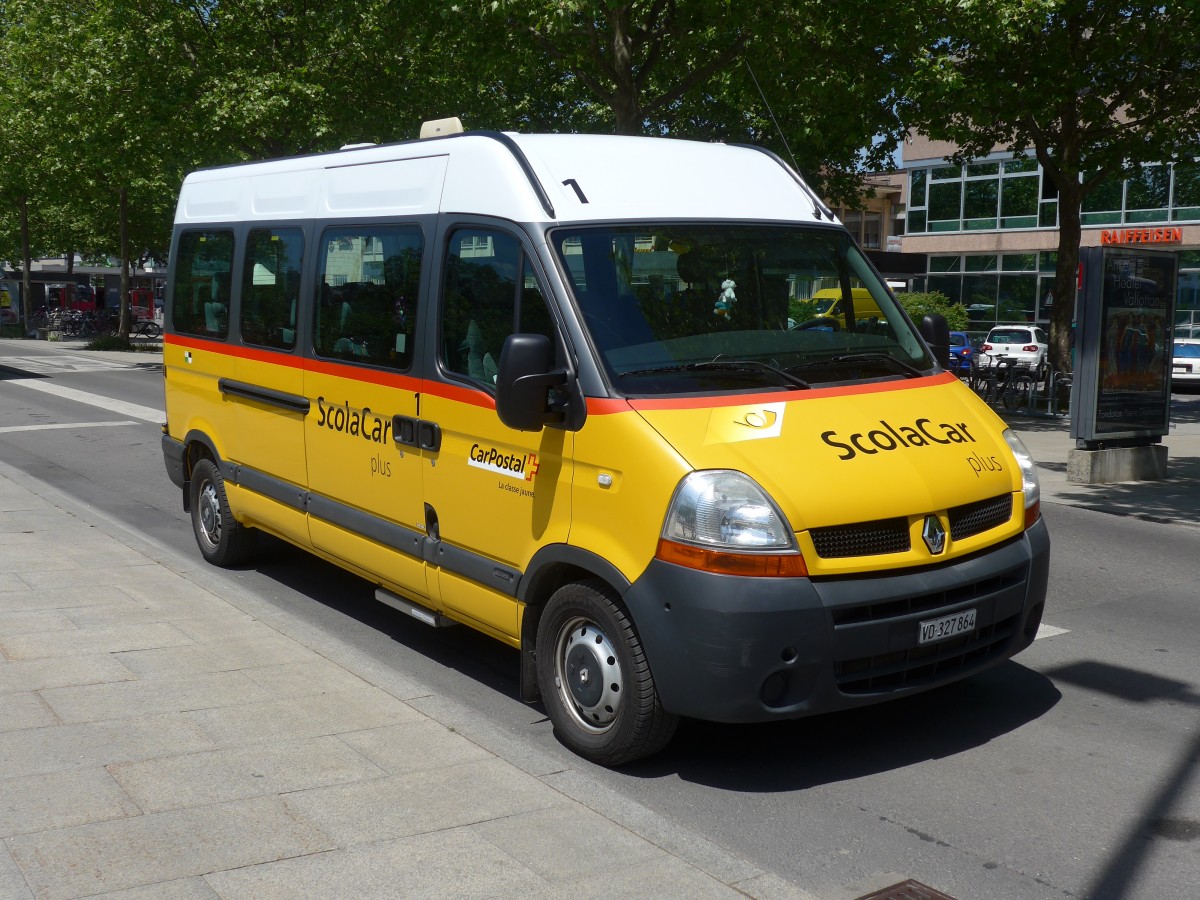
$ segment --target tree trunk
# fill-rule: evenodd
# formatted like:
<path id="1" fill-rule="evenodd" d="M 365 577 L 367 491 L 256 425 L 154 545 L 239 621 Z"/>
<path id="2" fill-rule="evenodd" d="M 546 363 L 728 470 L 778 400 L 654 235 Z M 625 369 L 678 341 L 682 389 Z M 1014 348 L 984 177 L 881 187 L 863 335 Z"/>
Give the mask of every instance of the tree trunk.
<path id="1" fill-rule="evenodd" d="M 1069 182 L 1064 186 L 1060 184 L 1058 205 L 1059 223 L 1059 241 L 1053 291 L 1054 299 L 1050 319 L 1050 362 L 1055 371 L 1073 372 L 1072 343 L 1073 325 L 1076 315 L 1081 217 L 1082 190 L 1078 182 Z"/>
<path id="2" fill-rule="evenodd" d="M 20 236 L 22 259 L 22 306 L 25 316 L 25 327 L 28 332 L 32 301 L 31 290 L 31 246 L 28 215 L 28 197 L 22 196 L 18 199 Z"/>
<path id="3" fill-rule="evenodd" d="M 630 25 L 630 6 L 621 5 L 610 11 L 608 18 L 612 34 L 612 73 L 615 80 L 615 87 L 612 97 L 612 106 L 615 118 L 615 133 L 622 135 L 639 135 L 643 133 L 643 116 L 640 103 L 639 88 L 633 68 L 633 38 Z"/>
<path id="4" fill-rule="evenodd" d="M 121 187 L 119 194 L 119 238 L 121 266 L 119 300 L 119 326 L 118 333 L 121 338 L 128 339 L 131 328 L 129 252 L 128 215 L 128 191 L 127 187 Z"/>

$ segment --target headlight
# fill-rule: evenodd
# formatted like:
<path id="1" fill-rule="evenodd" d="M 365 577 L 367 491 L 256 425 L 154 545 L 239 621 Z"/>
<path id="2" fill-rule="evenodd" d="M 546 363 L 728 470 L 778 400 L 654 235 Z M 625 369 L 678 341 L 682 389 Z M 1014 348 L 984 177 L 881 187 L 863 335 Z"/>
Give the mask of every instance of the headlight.
<path id="1" fill-rule="evenodd" d="M 779 509 L 762 488 L 744 473 L 730 470 L 710 470 L 691 473 L 682 480 L 667 510 L 657 556 L 664 560 L 688 567 L 729 574 L 775 576 L 805 575 L 807 571 L 790 529 Z"/>
<path id="2" fill-rule="evenodd" d="M 662 536 L 669 539 L 728 549 L 794 549 L 794 542 L 779 510 L 756 483 L 743 473 L 726 470 L 713 470 L 692 473 L 683 479 L 676 492 L 667 514 Z"/>
<path id="3" fill-rule="evenodd" d="M 1028 450 L 1017 434 L 1011 429 L 1005 429 L 1003 435 L 1014 455 L 1021 473 L 1026 513 L 1026 527 L 1033 522 L 1037 517 L 1040 501 L 1040 485 L 1035 462 Z"/>

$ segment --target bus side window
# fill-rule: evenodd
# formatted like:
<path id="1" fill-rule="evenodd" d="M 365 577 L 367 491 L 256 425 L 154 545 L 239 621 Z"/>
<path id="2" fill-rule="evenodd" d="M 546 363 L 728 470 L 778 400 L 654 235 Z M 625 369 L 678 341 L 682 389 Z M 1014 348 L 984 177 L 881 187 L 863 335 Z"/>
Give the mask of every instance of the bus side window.
<path id="1" fill-rule="evenodd" d="M 555 328 L 534 271 L 516 238 L 501 232 L 471 229 L 457 231 L 451 237 L 447 252 L 442 314 L 442 358 L 444 369 L 487 385 L 494 385 L 501 351 L 506 338 L 517 331 L 545 334 L 554 340 Z"/>
<path id="2" fill-rule="evenodd" d="M 180 235 L 174 264 L 172 322 L 173 329 L 179 333 L 224 339 L 228 336 L 229 289 L 234 245 L 233 231 L 217 231 L 185 231 Z"/>
<path id="3" fill-rule="evenodd" d="M 240 319 L 242 339 L 247 343 L 286 350 L 294 349 L 296 336 L 296 321 L 303 248 L 303 233 L 299 228 L 255 229 L 249 232 L 242 276 L 242 297 Z"/>
<path id="4" fill-rule="evenodd" d="M 313 349 L 317 356 L 404 370 L 410 368 L 413 357 L 423 240 L 420 229 L 415 226 L 369 225 L 327 227 L 318 246 L 320 255 L 313 318 Z"/>

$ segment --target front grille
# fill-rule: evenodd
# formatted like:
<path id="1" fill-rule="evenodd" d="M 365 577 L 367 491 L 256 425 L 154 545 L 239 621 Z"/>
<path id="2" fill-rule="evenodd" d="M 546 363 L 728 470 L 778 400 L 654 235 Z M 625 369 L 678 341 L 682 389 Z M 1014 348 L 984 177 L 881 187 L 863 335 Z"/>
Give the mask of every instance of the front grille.
<path id="1" fill-rule="evenodd" d="M 993 658 L 1007 654 L 1020 623 L 1029 566 L 1022 564 L 968 583 L 916 595 L 881 597 L 865 602 L 854 602 L 828 607 L 834 626 L 834 674 L 839 690 L 846 694 L 871 694 L 899 690 L 948 679 L 952 674 L 979 668 Z M 976 632 L 925 645 L 918 643 L 918 621 L 973 607 L 978 610 L 982 621 Z"/>
<path id="2" fill-rule="evenodd" d="M 953 540 L 961 540 L 1002 525 L 1011 519 L 1012 512 L 1012 498 L 1009 493 L 1000 496 L 949 509 L 950 534 Z"/>
<path id="3" fill-rule="evenodd" d="M 845 694 L 872 694 L 914 687 L 944 679 L 956 672 L 979 667 L 992 658 L 1006 654 L 1009 642 L 1016 630 L 1020 614 L 979 629 L 973 633 L 937 643 L 922 645 L 872 656 L 834 662 L 834 672 L 839 690 Z"/>
<path id="4" fill-rule="evenodd" d="M 909 520 L 904 517 L 886 519 L 810 529 L 810 534 L 818 556 L 823 559 L 869 556 L 908 552 L 911 548 Z M 1012 517 L 1012 495 L 1006 494 L 949 509 L 948 513 L 951 540 L 961 540 L 1002 525 Z"/>
<path id="5" fill-rule="evenodd" d="M 810 529 L 810 534 L 818 555 L 825 559 L 877 555 L 907 552 L 911 546 L 908 522 L 904 517 L 838 526 L 833 526 Z"/>
<path id="6" fill-rule="evenodd" d="M 870 622 L 877 622 L 966 605 L 1023 585 L 1027 576 L 1026 566 L 1020 566 L 988 578 L 958 586 L 952 589 L 923 594 L 835 608 L 830 610 L 835 628 Z"/>

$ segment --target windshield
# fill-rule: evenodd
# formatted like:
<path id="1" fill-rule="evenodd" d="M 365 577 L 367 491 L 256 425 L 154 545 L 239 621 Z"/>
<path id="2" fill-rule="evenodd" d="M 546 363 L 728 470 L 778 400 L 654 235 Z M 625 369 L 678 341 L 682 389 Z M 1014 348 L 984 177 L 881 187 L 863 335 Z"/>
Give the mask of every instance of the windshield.
<path id="1" fill-rule="evenodd" d="M 1021 343 L 1030 343 L 1032 339 L 1031 331 L 1024 329 L 995 329 L 989 336 L 988 340 L 992 343 L 1012 344 Z"/>
<path id="2" fill-rule="evenodd" d="M 847 233 L 831 228 L 722 224 L 662 224 L 554 230 L 550 238 L 584 321 L 612 382 L 621 392 L 634 395 L 803 389 L 820 384 L 916 377 L 934 366 L 923 344 Z"/>
<path id="3" fill-rule="evenodd" d="M 1173 356 L 1176 358 L 1200 358 L 1200 344 L 1196 344 L 1177 342 L 1173 344 Z"/>

